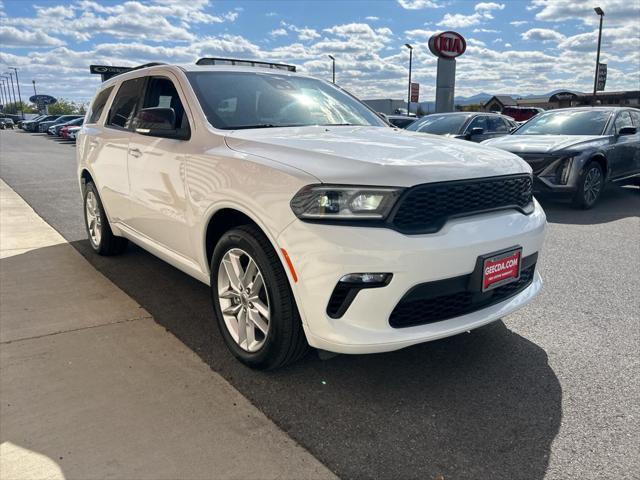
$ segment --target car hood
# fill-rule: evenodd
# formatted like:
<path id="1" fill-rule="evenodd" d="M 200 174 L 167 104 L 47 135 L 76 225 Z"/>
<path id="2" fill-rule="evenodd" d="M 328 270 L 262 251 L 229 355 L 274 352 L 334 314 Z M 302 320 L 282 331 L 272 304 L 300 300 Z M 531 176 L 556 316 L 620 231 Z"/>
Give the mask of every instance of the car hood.
<path id="1" fill-rule="evenodd" d="M 346 126 L 330 127 L 310 126 L 306 127 L 239 130 L 229 132 L 226 137 L 227 144 L 232 150 L 265 158 L 305 171 L 323 183 L 345 183 L 363 185 L 380 185 L 409 186 L 424 183 L 532 172 L 530 167 L 518 157 L 506 152 L 444 137 L 384 127 Z"/>
<path id="2" fill-rule="evenodd" d="M 598 143 L 598 141 L 607 142 L 606 137 L 600 136 L 570 135 L 507 135 L 502 137 L 486 140 L 481 144 L 517 153 L 552 153 L 570 148 L 578 147 L 593 143 Z"/>

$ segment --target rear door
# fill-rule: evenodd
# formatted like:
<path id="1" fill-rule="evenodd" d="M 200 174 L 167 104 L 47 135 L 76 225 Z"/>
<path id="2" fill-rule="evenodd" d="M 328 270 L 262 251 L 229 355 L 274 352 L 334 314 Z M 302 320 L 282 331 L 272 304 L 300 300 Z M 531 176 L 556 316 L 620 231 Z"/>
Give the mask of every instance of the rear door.
<path id="1" fill-rule="evenodd" d="M 190 141 L 133 133 L 129 147 L 128 161 L 129 179 L 131 187 L 131 206 L 127 222 L 132 228 L 156 242 L 187 258 L 194 258 L 187 226 L 187 201 L 185 185 L 185 144 Z M 173 109 L 180 128 L 187 128 L 194 123 L 189 121 L 185 107 L 184 96 L 180 94 L 177 80 L 168 74 L 148 77 L 140 109 L 157 107 Z"/>

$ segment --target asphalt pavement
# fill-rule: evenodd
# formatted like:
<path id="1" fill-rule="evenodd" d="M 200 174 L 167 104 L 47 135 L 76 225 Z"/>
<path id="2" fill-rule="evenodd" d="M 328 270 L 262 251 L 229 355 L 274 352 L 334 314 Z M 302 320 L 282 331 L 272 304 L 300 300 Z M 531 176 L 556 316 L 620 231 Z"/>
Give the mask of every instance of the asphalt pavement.
<path id="1" fill-rule="evenodd" d="M 208 288 L 133 245 L 123 256 L 109 258 L 95 257 L 87 244 L 76 175 L 75 148 L 72 143 L 18 131 L 0 132 L 0 176 L 98 270 L 118 286 L 280 427 L 342 478 L 421 479 L 578 479 L 639 478 L 640 466 L 640 293 L 640 188 L 608 188 L 600 204 L 592 211 L 576 211 L 567 205 L 543 201 L 549 222 L 547 240 L 538 265 L 545 281 L 543 293 L 533 304 L 503 320 L 470 333 L 385 354 L 354 356 L 341 355 L 324 361 L 312 353 L 301 362 L 276 372 L 255 372 L 239 364 L 226 349 L 213 321 Z"/>

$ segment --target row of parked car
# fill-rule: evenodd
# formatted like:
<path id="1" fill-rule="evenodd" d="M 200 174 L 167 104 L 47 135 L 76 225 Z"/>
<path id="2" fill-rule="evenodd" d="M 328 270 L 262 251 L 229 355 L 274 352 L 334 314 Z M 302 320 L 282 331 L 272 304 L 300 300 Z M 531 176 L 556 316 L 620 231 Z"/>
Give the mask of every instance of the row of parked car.
<path id="1" fill-rule="evenodd" d="M 407 116 L 390 116 L 386 119 L 394 126 L 411 131 L 445 136 L 452 138 L 481 143 L 515 153 L 531 165 L 534 175 L 534 191 L 539 194 L 550 194 L 571 199 L 576 207 L 591 208 L 598 200 L 607 182 L 638 184 L 640 173 L 640 111 L 636 108 L 604 107 L 577 107 L 540 112 L 526 121 L 517 121 L 509 115 L 484 112 L 466 112 L 436 113 L 406 122 Z"/>
<path id="2" fill-rule="evenodd" d="M 84 115 L 48 115 L 44 114 L 30 120 L 26 120 L 19 122 L 18 126 L 27 132 L 42 133 L 75 141 L 77 133 L 80 129 L 84 121 Z"/>

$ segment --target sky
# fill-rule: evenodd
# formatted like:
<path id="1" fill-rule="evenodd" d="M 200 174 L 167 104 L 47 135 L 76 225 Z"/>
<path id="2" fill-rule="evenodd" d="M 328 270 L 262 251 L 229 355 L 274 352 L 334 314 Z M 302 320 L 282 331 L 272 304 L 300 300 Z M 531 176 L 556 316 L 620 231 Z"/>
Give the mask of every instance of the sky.
<path id="1" fill-rule="evenodd" d="M 593 87 L 598 19 L 592 8 L 599 5 L 605 12 L 601 61 L 608 64 L 607 91 L 640 89 L 640 0 L 529 0 L 490 2 L 443 0 L 313 1 L 119 0 L 0 0 L 0 75 L 12 67 L 18 68 L 23 98 L 33 93 L 32 80 L 36 80 L 38 92 L 80 102 L 89 101 L 100 83 L 99 76 L 89 74 L 89 64 L 132 66 L 153 61 L 172 63 L 192 63 L 204 56 L 261 59 L 295 64 L 303 72 L 329 80 L 331 75 L 330 53 L 336 57 L 336 82 L 362 99 L 383 98 L 406 99 L 409 56 L 405 43 L 414 45 L 412 79 L 420 84 L 420 101 L 433 101 L 435 93 L 436 58 L 428 51 L 428 38 L 434 33 L 451 29 L 460 33 L 467 39 L 467 50 L 457 61 L 456 96 L 471 96 L 479 93 L 540 94 L 559 89 L 589 92 Z"/>

